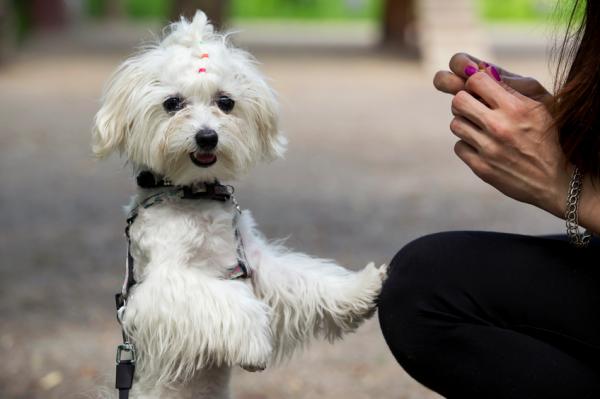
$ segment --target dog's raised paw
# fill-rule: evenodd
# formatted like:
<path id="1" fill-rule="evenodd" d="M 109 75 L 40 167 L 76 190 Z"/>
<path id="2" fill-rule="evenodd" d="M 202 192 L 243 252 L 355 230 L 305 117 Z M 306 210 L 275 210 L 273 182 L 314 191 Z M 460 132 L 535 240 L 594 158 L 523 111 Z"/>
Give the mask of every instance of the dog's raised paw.
<path id="1" fill-rule="evenodd" d="M 265 370 L 266 368 L 266 364 L 254 365 L 247 365 L 244 364 L 240 365 L 243 369 L 249 372 L 260 372 Z"/>
<path id="2" fill-rule="evenodd" d="M 386 264 L 382 264 L 378 269 L 382 281 L 384 281 L 386 280 L 388 276 L 389 266 Z"/>
<path id="3" fill-rule="evenodd" d="M 387 278 L 388 272 L 388 265 L 384 264 L 378 267 L 376 267 L 374 263 L 370 261 L 370 263 L 366 265 L 365 269 L 364 269 L 366 273 L 368 273 L 374 276 L 376 275 L 382 282 Z"/>

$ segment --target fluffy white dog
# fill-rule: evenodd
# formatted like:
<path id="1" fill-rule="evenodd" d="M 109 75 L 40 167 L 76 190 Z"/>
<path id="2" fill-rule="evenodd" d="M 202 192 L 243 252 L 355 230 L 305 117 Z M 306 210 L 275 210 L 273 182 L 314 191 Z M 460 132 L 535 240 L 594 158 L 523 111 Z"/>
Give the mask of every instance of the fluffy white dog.
<path id="1" fill-rule="evenodd" d="M 131 276 L 126 281 L 120 315 L 125 337 L 137 349 L 137 361 L 131 396 L 135 398 L 228 398 L 230 369 L 238 365 L 250 370 L 259 370 L 287 356 L 317 335 L 333 340 L 353 330 L 372 313 L 385 273 L 385 267 L 377 268 L 371 264 L 359 272 L 352 272 L 330 261 L 290 252 L 268 241 L 258 232 L 249 211 L 239 212 L 228 186 L 214 182 L 238 179 L 257 162 L 281 157 L 286 143 L 278 127 L 278 107 L 274 94 L 258 71 L 250 55 L 229 45 L 226 36 L 214 32 L 204 13 L 198 12 L 191 22 L 183 19 L 169 27 L 162 41 L 127 60 L 118 69 L 107 86 L 93 132 L 93 152 L 102 158 L 115 151 L 125 155 L 139 177 L 140 188 L 133 202 L 129 228 Z"/>

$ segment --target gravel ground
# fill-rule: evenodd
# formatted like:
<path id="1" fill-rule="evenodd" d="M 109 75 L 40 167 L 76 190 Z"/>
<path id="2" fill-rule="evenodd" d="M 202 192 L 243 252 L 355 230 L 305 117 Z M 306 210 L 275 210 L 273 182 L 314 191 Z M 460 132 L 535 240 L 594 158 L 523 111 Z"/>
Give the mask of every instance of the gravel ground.
<path id="1" fill-rule="evenodd" d="M 372 261 L 386 263 L 403 244 L 423 234 L 450 229 L 484 229 L 538 234 L 561 231 L 559 220 L 505 198 L 480 182 L 452 155 L 453 139 L 448 130 L 449 98 L 435 92 L 416 62 L 399 59 L 361 47 L 340 50 L 259 46 L 254 50 L 283 101 L 284 125 L 291 144 L 286 160 L 259 167 L 236 186 L 242 206 L 251 209 L 267 237 L 288 237 L 290 247 L 320 256 L 334 258 L 353 269 Z M 0 72 L 0 344 L 0 395 L 4 399 L 95 397 L 99 386 L 112 384 L 114 348 L 120 337 L 113 313 L 112 295 L 120 286 L 124 253 L 122 206 L 132 191 L 131 175 L 117 157 L 101 164 L 92 159 L 89 148 L 90 127 L 103 82 L 125 53 L 117 52 L 56 51 L 43 46 L 27 51 Z M 352 398 L 425 399 L 438 397 L 407 376 L 388 352 L 375 320 L 371 320 L 355 334 L 334 345 L 318 342 L 288 364 L 256 374 L 237 371 L 233 382 L 237 398 Z M 540 56 L 514 58 L 504 53 L 499 60 L 514 69 L 547 79 L 547 70 Z"/>

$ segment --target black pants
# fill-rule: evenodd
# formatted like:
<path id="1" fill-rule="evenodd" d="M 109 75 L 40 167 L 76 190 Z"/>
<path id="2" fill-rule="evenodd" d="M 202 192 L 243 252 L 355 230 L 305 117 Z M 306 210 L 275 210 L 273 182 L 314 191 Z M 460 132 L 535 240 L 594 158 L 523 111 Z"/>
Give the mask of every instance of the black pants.
<path id="1" fill-rule="evenodd" d="M 380 299 L 379 314 L 382 331 L 389 346 L 400 365 L 415 379 L 449 399 L 503 399 L 600 398 L 600 244 L 595 240 L 588 249 L 574 249 L 561 237 L 533 237 L 495 233 L 471 232 L 451 232 L 427 236 L 410 243 L 399 252 L 391 263 L 389 277 L 384 286 Z"/>

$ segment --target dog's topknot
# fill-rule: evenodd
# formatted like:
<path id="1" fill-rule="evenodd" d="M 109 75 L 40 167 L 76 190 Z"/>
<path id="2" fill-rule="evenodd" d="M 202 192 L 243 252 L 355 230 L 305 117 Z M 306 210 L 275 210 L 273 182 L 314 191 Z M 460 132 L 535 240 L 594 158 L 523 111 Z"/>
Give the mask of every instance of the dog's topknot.
<path id="1" fill-rule="evenodd" d="M 204 41 L 210 41 L 214 40 L 219 36 L 214 32 L 214 28 L 208 19 L 205 13 L 200 10 L 197 10 L 191 22 L 182 16 L 180 21 L 173 23 L 166 28 L 165 32 L 165 36 L 162 42 L 162 46 L 179 45 L 186 47 L 192 47 Z"/>

